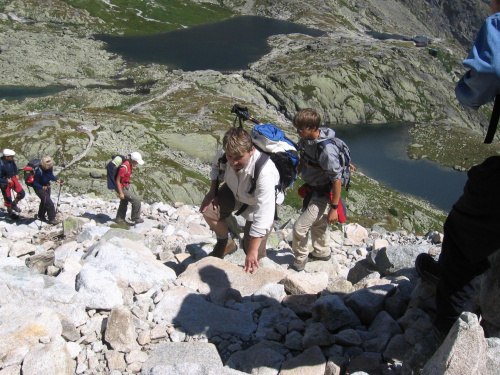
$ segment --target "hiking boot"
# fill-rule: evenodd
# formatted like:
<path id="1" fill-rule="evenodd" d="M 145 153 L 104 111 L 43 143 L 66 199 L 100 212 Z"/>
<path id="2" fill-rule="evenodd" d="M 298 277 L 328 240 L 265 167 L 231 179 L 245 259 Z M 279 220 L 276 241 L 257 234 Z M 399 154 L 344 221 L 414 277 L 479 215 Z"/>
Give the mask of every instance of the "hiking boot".
<path id="1" fill-rule="evenodd" d="M 18 206 L 16 202 L 14 202 L 11 207 L 12 209 L 13 210 L 19 213 L 21 212 L 21 210 Z"/>
<path id="2" fill-rule="evenodd" d="M 436 287 L 439 283 L 440 275 L 438 262 L 434 260 L 434 258 L 430 254 L 422 253 L 417 256 L 415 263 L 415 267 L 418 274 L 423 280 L 432 285 Z"/>
<path id="3" fill-rule="evenodd" d="M 323 257 L 319 257 L 315 256 L 311 253 L 309 253 L 308 258 L 312 260 L 313 261 L 327 261 L 331 259 L 331 253 L 327 256 Z"/>
<path id="4" fill-rule="evenodd" d="M 133 223 L 137 224 L 144 223 L 144 219 L 140 218 L 133 221 L 135 222 Z"/>
<path id="5" fill-rule="evenodd" d="M 308 261 L 308 257 L 306 257 L 302 260 L 298 259 L 295 259 L 293 263 L 290 267 L 292 269 L 298 272 L 304 270 L 305 266 L 306 265 Z"/>
<path id="6" fill-rule="evenodd" d="M 214 247 L 212 252 L 207 255 L 209 256 L 213 256 L 222 259 L 227 255 L 232 253 L 237 250 L 235 249 L 237 248 L 236 244 L 232 238 L 230 239 L 232 240 L 226 239 L 219 239 Z"/>
<path id="7" fill-rule="evenodd" d="M 57 219 L 51 219 L 53 220 L 49 220 L 48 223 L 51 225 L 56 225 L 60 223 L 61 223 L 61 221 Z"/>
<path id="8" fill-rule="evenodd" d="M 134 223 L 129 222 L 124 219 L 120 219 L 122 218 L 118 219 L 115 219 L 115 223 L 118 224 L 125 224 L 129 226 L 134 226 Z"/>
<path id="9" fill-rule="evenodd" d="M 46 217 L 42 217 L 37 214 L 35 214 L 35 220 L 39 220 L 43 222 L 47 222 L 47 221 Z"/>
<path id="10" fill-rule="evenodd" d="M 10 213 L 9 216 L 11 220 L 16 220 L 20 219 L 20 216 L 14 213 Z"/>

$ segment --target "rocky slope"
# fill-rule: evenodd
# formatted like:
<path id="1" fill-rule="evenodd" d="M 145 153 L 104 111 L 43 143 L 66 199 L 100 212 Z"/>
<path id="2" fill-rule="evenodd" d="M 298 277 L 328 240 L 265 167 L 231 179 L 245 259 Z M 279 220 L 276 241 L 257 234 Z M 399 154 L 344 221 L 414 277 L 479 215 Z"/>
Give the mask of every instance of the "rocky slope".
<path id="1" fill-rule="evenodd" d="M 300 274 L 287 268 L 293 260 L 290 248 L 290 228 L 277 229 L 268 240 L 267 256 L 253 275 L 242 272 L 244 253 L 239 249 L 224 260 L 207 257 L 215 241 L 195 205 L 156 203 L 142 206 L 145 223 L 129 228 L 112 224 L 118 203 L 89 196 L 62 195 L 59 208 L 63 224 L 53 227 L 28 218 L 36 211 L 38 200 L 31 195 L 20 204 L 25 219 L 14 223 L 7 221 L 2 211 L 0 223 L 0 373 L 30 375 L 61 374 L 237 374 L 438 374 L 470 374 L 493 375 L 498 367 L 499 338 L 486 338 L 474 314 L 464 314 L 441 347 L 434 339 L 431 329 L 434 289 L 417 278 L 413 265 L 416 256 L 423 251 L 437 256 L 442 235 L 437 232 L 418 237 L 404 232 L 388 232 L 382 227 L 367 229 L 353 223 L 330 232 L 334 255 L 328 262 L 309 262 Z M 498 304 L 491 301 L 498 288 L 486 275 L 480 299 L 489 334 L 498 333 Z M 242 228 L 235 219 L 231 225 L 237 238 Z"/>

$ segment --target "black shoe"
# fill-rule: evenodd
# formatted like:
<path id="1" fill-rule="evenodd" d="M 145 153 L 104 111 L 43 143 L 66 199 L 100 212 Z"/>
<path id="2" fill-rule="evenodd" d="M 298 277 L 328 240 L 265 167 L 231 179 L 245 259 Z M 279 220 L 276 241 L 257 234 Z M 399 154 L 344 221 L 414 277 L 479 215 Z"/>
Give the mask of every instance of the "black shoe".
<path id="1" fill-rule="evenodd" d="M 20 216 L 14 213 L 9 213 L 11 214 L 9 216 L 11 220 L 16 220 L 20 219 Z"/>
<path id="2" fill-rule="evenodd" d="M 331 259 L 331 254 L 325 257 L 319 257 L 315 256 L 311 253 L 309 253 L 308 258 L 314 261 L 327 261 Z"/>
<path id="3" fill-rule="evenodd" d="M 39 220 L 43 222 L 47 222 L 47 219 L 45 217 L 41 217 L 37 214 L 35 214 L 34 218 L 36 219 L 34 220 Z"/>
<path id="4" fill-rule="evenodd" d="M 13 203 L 11 206 L 12 210 L 13 210 L 19 213 L 21 212 L 21 210 L 16 203 Z"/>
<path id="5" fill-rule="evenodd" d="M 428 283 L 436 287 L 439 283 L 440 275 L 438 262 L 434 260 L 434 258 L 430 254 L 422 253 L 417 256 L 415 263 L 416 270 L 420 277 Z"/>

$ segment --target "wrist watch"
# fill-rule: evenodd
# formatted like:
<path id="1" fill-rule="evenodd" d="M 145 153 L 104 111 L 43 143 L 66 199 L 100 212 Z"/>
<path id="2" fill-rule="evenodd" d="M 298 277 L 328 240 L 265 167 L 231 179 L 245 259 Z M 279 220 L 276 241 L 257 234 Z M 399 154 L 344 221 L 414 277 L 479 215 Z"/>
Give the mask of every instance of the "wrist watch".
<path id="1" fill-rule="evenodd" d="M 336 209 L 338 209 L 338 204 L 334 205 L 336 204 L 331 204 L 331 208 Z"/>

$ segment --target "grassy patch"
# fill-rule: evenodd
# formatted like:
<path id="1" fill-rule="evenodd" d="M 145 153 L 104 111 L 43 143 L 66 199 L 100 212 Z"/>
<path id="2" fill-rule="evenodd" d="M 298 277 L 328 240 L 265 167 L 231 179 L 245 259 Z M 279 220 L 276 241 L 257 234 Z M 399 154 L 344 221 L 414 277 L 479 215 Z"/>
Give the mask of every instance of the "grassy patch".
<path id="1" fill-rule="evenodd" d="M 456 169 L 467 170 L 474 165 L 478 164 L 491 155 L 496 155 L 500 154 L 500 144 L 497 142 L 487 145 L 483 143 L 484 137 L 480 134 L 468 129 L 449 126 L 449 125 L 437 123 L 432 123 L 416 125 L 410 132 L 413 138 L 413 142 L 410 146 L 408 152 L 409 156 L 414 159 L 420 159 L 425 157 L 446 166 L 455 168 Z"/>
<path id="2" fill-rule="evenodd" d="M 234 12 L 222 6 L 207 3 L 197 4 L 189 1 L 175 0 L 157 0 L 153 2 L 137 0 L 112 0 L 113 6 L 108 6 L 103 0 L 63 0 L 74 7 L 87 10 L 91 16 L 101 18 L 106 25 L 107 32 L 114 34 L 128 35 L 157 33 L 205 23 L 215 22 L 233 16 Z"/>

